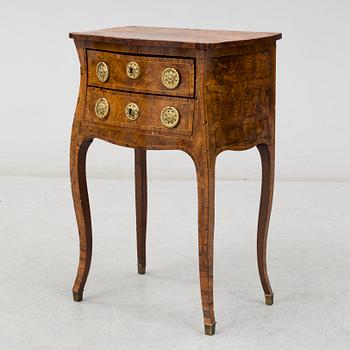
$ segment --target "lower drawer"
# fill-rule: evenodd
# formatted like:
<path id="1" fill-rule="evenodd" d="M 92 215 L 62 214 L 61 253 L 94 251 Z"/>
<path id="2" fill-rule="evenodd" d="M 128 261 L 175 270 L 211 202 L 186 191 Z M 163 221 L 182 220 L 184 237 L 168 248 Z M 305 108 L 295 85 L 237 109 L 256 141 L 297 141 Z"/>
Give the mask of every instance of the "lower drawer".
<path id="1" fill-rule="evenodd" d="M 168 97 L 147 95 L 135 93 L 130 93 L 94 88 L 88 88 L 87 93 L 87 98 L 84 117 L 85 122 L 89 122 L 99 126 L 107 126 L 122 128 L 130 131 L 157 134 L 165 134 L 175 136 L 187 135 L 188 136 L 192 134 L 194 103 L 194 99 Z"/>

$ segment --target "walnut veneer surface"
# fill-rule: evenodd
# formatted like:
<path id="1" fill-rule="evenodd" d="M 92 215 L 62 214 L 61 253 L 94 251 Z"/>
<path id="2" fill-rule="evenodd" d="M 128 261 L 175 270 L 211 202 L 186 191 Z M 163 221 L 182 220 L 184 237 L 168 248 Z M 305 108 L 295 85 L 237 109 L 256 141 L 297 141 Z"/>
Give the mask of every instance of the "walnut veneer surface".
<path id="1" fill-rule="evenodd" d="M 262 171 L 262 183 L 257 235 L 257 251 L 258 267 L 266 304 L 273 304 L 273 295 L 267 274 L 266 261 L 267 236 L 272 203 L 274 179 L 275 127 L 275 68 L 276 40 L 281 38 L 281 33 L 263 33 L 144 27 L 122 27 L 79 33 L 71 33 L 70 37 L 74 39 L 81 66 L 81 78 L 79 95 L 72 130 L 70 160 L 72 191 L 80 241 L 80 257 L 77 275 L 73 288 L 74 301 L 81 301 L 91 262 L 92 244 L 91 220 L 85 168 L 87 150 L 94 138 L 135 149 L 135 179 L 136 225 L 138 273 L 144 274 L 146 269 L 147 180 L 146 159 L 146 150 L 178 149 L 188 153 L 194 161 L 197 175 L 199 274 L 205 333 L 212 336 L 215 332 L 214 302 L 213 295 L 213 262 L 215 182 L 215 160 L 218 154 L 225 150 L 245 150 L 256 146 L 261 157 Z"/>

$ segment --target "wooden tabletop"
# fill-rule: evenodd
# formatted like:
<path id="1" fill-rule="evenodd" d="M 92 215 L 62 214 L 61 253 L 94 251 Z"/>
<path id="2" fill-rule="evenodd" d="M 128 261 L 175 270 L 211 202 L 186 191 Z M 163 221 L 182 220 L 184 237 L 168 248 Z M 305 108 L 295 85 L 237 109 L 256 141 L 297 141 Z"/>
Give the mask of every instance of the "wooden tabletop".
<path id="1" fill-rule="evenodd" d="M 230 31 L 218 30 L 189 29 L 154 27 L 126 26 L 128 27 L 118 27 L 92 31 L 84 32 L 74 32 L 69 34 L 69 37 L 78 40 L 100 41 L 109 43 L 133 45 L 157 46 L 159 45 L 186 48 L 198 48 L 202 49 L 219 48 L 234 46 L 240 46 L 252 44 L 258 41 L 275 41 L 282 37 L 282 33 L 258 32 Z"/>

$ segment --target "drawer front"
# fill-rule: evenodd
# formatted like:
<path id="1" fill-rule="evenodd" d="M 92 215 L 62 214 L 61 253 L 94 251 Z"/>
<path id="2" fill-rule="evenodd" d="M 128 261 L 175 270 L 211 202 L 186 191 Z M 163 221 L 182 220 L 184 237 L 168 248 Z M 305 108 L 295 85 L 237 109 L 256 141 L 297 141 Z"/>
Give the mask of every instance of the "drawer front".
<path id="1" fill-rule="evenodd" d="M 185 97 L 194 97 L 194 59 L 184 59 L 142 56 L 138 56 L 91 50 L 87 50 L 88 72 L 88 84 L 91 86 L 127 91 L 131 91 L 154 94 Z"/>
<path id="2" fill-rule="evenodd" d="M 85 122 L 93 123 L 94 125 L 103 126 L 119 127 L 130 131 L 155 134 L 163 134 L 175 136 L 190 136 L 192 133 L 194 106 L 194 100 L 182 98 L 170 98 L 159 96 L 146 95 L 99 89 L 89 87 L 87 93 L 87 98 L 84 117 Z"/>

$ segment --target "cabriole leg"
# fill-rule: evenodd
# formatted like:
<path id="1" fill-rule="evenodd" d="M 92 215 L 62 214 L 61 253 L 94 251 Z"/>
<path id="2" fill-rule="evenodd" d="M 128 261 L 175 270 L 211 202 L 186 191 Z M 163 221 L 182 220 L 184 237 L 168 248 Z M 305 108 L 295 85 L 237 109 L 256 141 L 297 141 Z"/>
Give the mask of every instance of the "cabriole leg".
<path id="1" fill-rule="evenodd" d="M 83 298 L 83 292 L 84 288 L 90 268 L 92 249 L 92 238 L 91 219 L 86 177 L 86 154 L 92 140 L 85 140 L 80 142 L 77 138 L 72 137 L 70 155 L 70 170 L 72 193 L 75 211 L 79 234 L 80 248 L 80 255 L 78 269 L 76 279 L 72 290 L 74 301 L 81 301 Z"/>
<path id="2" fill-rule="evenodd" d="M 215 159 L 205 155 L 196 158 L 197 183 L 198 193 L 198 238 L 199 260 L 200 285 L 204 322 L 205 334 L 210 335 L 215 335 L 215 323 L 213 292 L 213 255 L 214 225 L 215 179 Z"/>
<path id="3" fill-rule="evenodd" d="M 257 236 L 257 254 L 259 273 L 261 282 L 265 295 L 265 301 L 267 305 L 273 305 L 273 292 L 268 278 L 266 256 L 267 240 L 270 217 L 272 205 L 274 182 L 274 145 L 261 144 L 257 146 L 260 154 L 262 167 L 262 180 L 259 214 Z"/>

